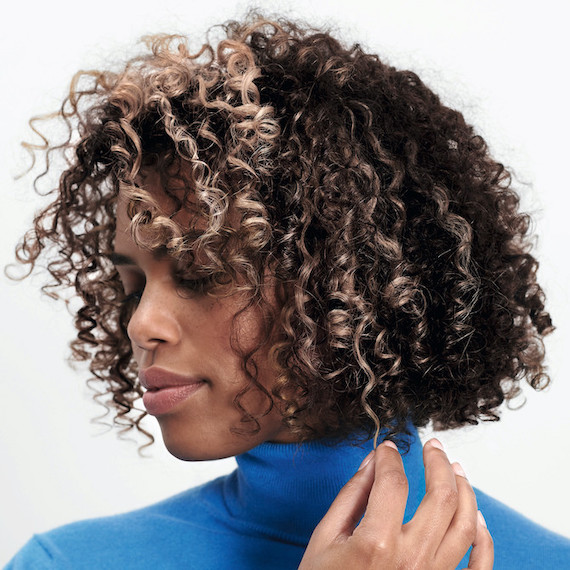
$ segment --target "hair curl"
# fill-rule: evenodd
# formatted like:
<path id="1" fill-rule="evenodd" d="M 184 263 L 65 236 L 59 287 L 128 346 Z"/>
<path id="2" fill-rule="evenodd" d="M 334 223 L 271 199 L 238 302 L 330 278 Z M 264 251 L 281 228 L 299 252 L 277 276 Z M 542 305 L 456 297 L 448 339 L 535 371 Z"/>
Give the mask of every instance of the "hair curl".
<path id="1" fill-rule="evenodd" d="M 78 72 L 58 115 L 69 127 L 65 143 L 45 143 L 48 170 L 52 153 L 62 150 L 68 161 L 51 204 L 36 216 L 33 228 L 17 247 L 17 260 L 32 267 L 44 251 L 56 250 L 47 267 L 53 279 L 43 289 L 55 297 L 58 290 L 73 286 L 84 303 L 74 318 L 78 334 L 71 347 L 74 359 L 91 361 L 90 369 L 115 408 L 118 423 L 143 430 L 134 403 L 141 395 L 126 329 L 129 313 L 116 270 L 109 261 L 114 239 L 116 202 L 120 186 L 128 197 L 133 236 L 143 248 L 164 248 L 186 268 L 199 256 L 215 283 L 241 283 L 253 302 L 268 309 L 273 356 L 282 373 L 268 400 L 280 403 L 284 422 L 303 439 L 388 428 L 394 435 L 405 430 L 406 421 L 445 429 L 498 418 L 497 406 L 518 394 L 522 378 L 538 389 L 550 381 L 543 368 L 543 336 L 553 328 L 536 278 L 537 262 L 530 253 L 529 217 L 518 211 L 519 201 L 508 171 L 491 157 L 485 142 L 458 112 L 445 105 L 412 71 L 399 71 L 355 45 L 347 48 L 327 33 L 287 21 L 268 22 L 257 16 L 222 26 L 225 38 L 192 54 L 183 36 L 153 36 L 146 39 L 147 53 L 129 61 L 121 71 Z M 148 168 L 157 169 L 178 211 L 192 205 L 195 221 L 184 228 L 160 211 L 139 177 Z M 277 283 L 279 307 L 273 315 L 262 291 L 267 267 Z M 254 353 L 243 355 L 251 389 L 263 389 L 256 379 Z M 259 429 L 258 418 L 242 409 L 246 426 Z M 184 195 L 172 187 L 171 180 L 183 181 Z"/>

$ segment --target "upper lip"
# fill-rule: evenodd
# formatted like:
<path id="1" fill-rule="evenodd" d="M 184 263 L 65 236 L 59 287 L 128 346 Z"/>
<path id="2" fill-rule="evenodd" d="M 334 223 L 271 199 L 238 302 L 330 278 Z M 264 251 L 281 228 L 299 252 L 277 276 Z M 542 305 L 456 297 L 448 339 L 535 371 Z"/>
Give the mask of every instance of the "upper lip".
<path id="1" fill-rule="evenodd" d="M 195 376 L 181 375 L 155 366 L 139 371 L 139 379 L 142 386 L 148 390 L 157 390 L 170 387 L 174 387 L 188 385 L 203 382 L 203 379 Z"/>

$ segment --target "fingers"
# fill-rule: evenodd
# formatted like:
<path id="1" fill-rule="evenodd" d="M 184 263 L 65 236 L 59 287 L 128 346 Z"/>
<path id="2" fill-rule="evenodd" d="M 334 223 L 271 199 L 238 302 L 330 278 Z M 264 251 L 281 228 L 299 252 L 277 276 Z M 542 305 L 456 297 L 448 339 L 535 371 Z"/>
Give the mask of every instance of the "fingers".
<path id="1" fill-rule="evenodd" d="M 401 532 L 407 497 L 408 485 L 400 455 L 395 444 L 389 440 L 381 444 L 368 458 L 369 462 L 355 474 L 351 480 L 344 486 L 317 528 L 319 537 L 324 540 L 333 540 L 340 536 L 350 536 L 359 524 L 357 531 L 361 538 L 372 537 L 375 544 L 387 543 Z"/>
<path id="2" fill-rule="evenodd" d="M 439 441 L 431 439 L 424 447 L 424 460 L 426 476 L 426 495 L 412 520 L 405 527 L 409 538 L 421 554 L 423 549 L 428 558 L 434 560 L 433 567 L 440 568 L 456 567 L 470 546 L 473 545 L 468 568 L 478 570 L 490 570 L 493 566 L 493 541 L 485 525 L 482 515 L 478 512 L 475 494 L 460 465 L 456 463 L 451 465 Z"/>
<path id="3" fill-rule="evenodd" d="M 473 548 L 469 560 L 468 568 L 474 570 L 488 570 L 493 568 L 494 554 L 494 547 L 492 538 L 488 530 L 483 516 L 479 510 L 477 517 L 477 529 L 475 541 L 473 543 Z"/>
<path id="4" fill-rule="evenodd" d="M 363 461 L 358 471 L 344 486 L 340 491 L 325 516 L 314 531 L 321 540 L 332 541 L 343 535 L 350 535 L 364 514 L 374 479 L 374 451 L 372 451 Z"/>
<path id="5" fill-rule="evenodd" d="M 432 439 L 425 444 L 423 453 L 425 469 L 426 494 L 411 521 L 405 525 L 406 532 L 411 534 L 416 544 L 428 543 L 433 555 L 441 543 L 448 529 L 458 507 L 459 501 L 459 493 L 455 474 L 439 440 Z"/>
<path id="6" fill-rule="evenodd" d="M 475 494 L 461 467 L 457 462 L 451 465 L 455 475 L 458 493 L 457 508 L 445 535 L 436 553 L 437 567 L 456 567 L 459 563 L 468 549 L 474 542 L 477 532 L 478 521 L 477 516 L 477 503 Z"/>
<path id="7" fill-rule="evenodd" d="M 482 517 L 478 514 L 475 493 L 458 464 L 451 465 L 438 440 L 432 440 L 424 446 L 424 460 L 426 475 L 426 495 L 411 522 L 402 526 L 407 498 L 408 486 L 399 452 L 393 442 L 384 442 L 365 459 L 360 469 L 342 489 L 311 537 L 300 567 L 304 570 L 311 568 L 342 569 L 349 567 L 370 568 L 414 567 L 421 568 L 455 568 L 472 544 L 468 570 L 491 570 L 493 563 L 493 543 Z"/>
<path id="8" fill-rule="evenodd" d="M 408 492 L 408 483 L 400 454 L 395 444 L 390 441 L 384 441 L 377 449 L 375 455 L 375 474 L 374 481 L 363 520 L 357 531 L 360 536 L 372 537 L 376 545 L 391 544 L 401 532 Z"/>

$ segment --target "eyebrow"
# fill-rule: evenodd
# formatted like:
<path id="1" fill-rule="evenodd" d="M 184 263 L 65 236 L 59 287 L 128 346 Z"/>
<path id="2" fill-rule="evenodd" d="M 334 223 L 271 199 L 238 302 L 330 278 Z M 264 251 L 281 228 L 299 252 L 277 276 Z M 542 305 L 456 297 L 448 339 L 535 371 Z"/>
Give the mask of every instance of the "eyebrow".
<path id="1" fill-rule="evenodd" d="M 113 252 L 108 255 L 110 261 L 116 266 L 122 266 L 129 265 L 138 266 L 138 264 L 133 258 L 121 253 L 117 252 Z M 168 257 L 168 252 L 164 246 L 159 246 L 156 250 L 152 251 L 152 255 L 154 259 L 161 260 Z"/>

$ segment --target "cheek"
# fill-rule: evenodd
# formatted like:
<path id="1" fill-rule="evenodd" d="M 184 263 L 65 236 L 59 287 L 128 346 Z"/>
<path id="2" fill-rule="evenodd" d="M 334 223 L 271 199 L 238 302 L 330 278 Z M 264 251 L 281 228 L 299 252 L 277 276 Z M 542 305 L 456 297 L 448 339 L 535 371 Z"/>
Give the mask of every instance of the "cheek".
<path id="1" fill-rule="evenodd" d="M 260 306 L 252 307 L 237 315 L 232 326 L 233 336 L 238 342 L 237 346 L 245 352 L 248 352 L 257 349 L 257 353 L 263 360 L 267 360 L 268 347 L 271 339 L 270 330 L 270 314 L 265 314 Z"/>

